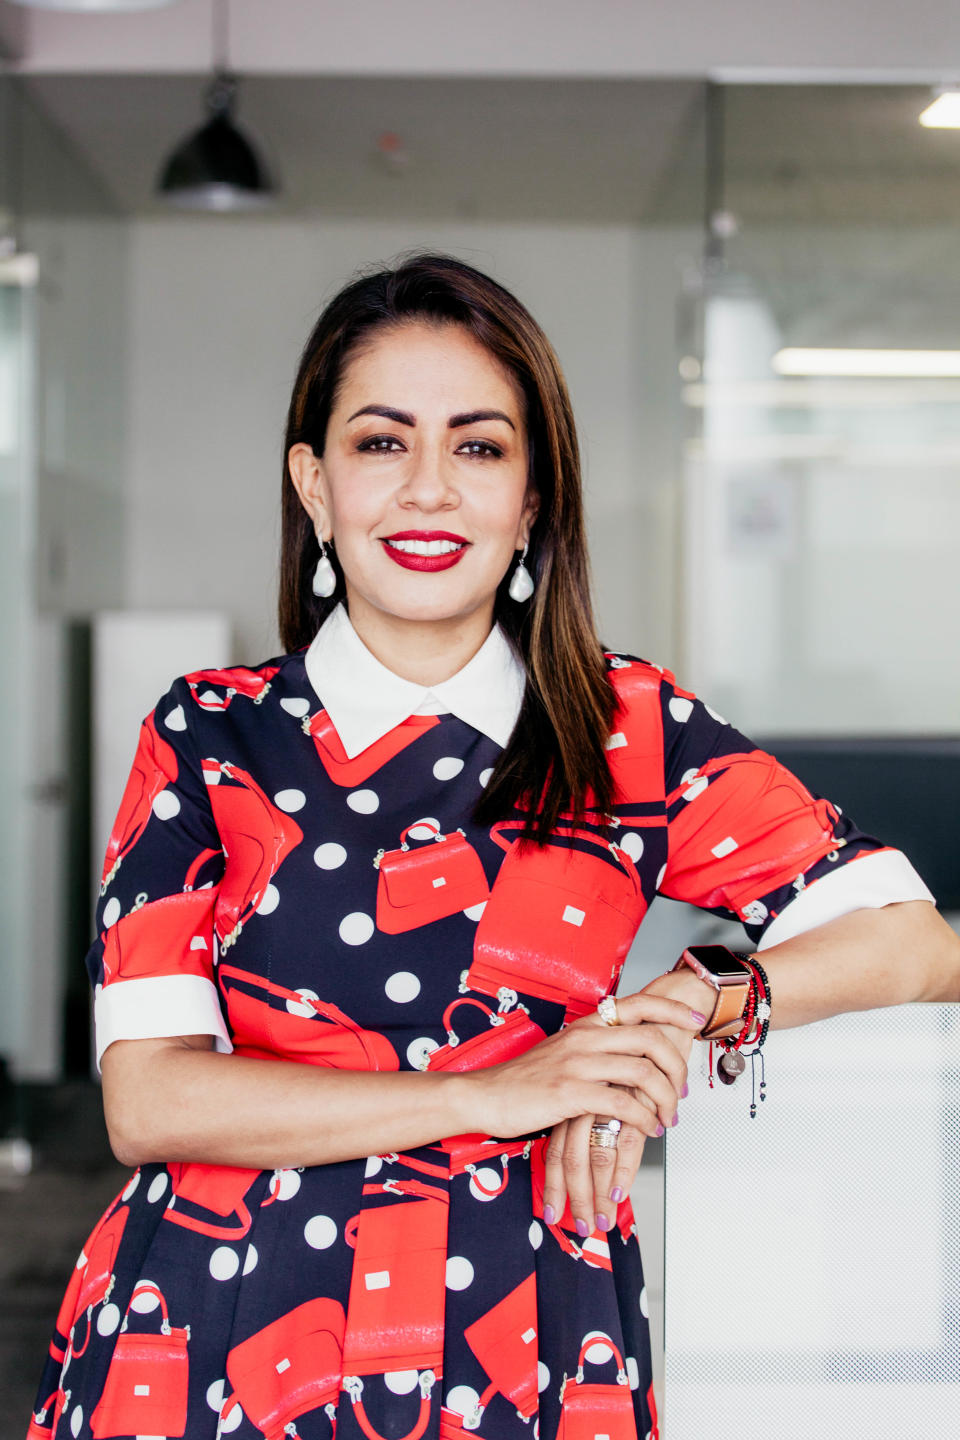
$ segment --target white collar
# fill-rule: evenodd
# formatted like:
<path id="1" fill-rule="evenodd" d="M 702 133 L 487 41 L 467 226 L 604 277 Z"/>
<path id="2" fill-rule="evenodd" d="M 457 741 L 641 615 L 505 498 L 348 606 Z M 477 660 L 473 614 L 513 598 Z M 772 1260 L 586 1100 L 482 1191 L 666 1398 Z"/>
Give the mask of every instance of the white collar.
<path id="1" fill-rule="evenodd" d="M 428 688 L 404 679 L 383 665 L 359 638 L 342 603 L 327 617 L 304 656 L 307 676 L 351 759 L 413 714 L 452 713 L 504 748 L 520 713 L 525 683 L 525 672 L 499 625 L 495 625 L 477 653 L 453 676 Z"/>

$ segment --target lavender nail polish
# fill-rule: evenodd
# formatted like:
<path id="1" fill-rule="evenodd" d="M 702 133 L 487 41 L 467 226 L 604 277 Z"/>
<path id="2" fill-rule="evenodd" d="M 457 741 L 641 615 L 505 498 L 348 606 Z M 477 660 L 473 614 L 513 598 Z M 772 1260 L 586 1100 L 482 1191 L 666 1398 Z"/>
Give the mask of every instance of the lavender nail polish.
<path id="1" fill-rule="evenodd" d="M 586 1238 L 590 1232 L 587 1223 L 581 1218 L 577 1218 L 576 1223 L 576 1230 L 578 1235 L 582 1238 Z"/>
<path id="2" fill-rule="evenodd" d="M 556 1223 L 556 1214 L 553 1206 L 545 1203 L 543 1210 L 543 1216 L 545 1221 L 548 1225 L 552 1225 Z"/>
<path id="3" fill-rule="evenodd" d="M 596 1228 L 605 1232 L 610 1229 L 610 1222 L 606 1215 L 598 1212 L 595 1218 L 596 1224 Z"/>
<path id="4" fill-rule="evenodd" d="M 689 1084 L 685 1083 L 681 1092 L 681 1098 L 686 1098 L 689 1093 Z"/>
<path id="5" fill-rule="evenodd" d="M 678 1114 L 675 1114 L 671 1122 L 671 1126 L 676 1126 L 679 1118 Z"/>
<path id="6" fill-rule="evenodd" d="M 624 1192 L 622 1188 L 616 1185 L 611 1191 L 610 1198 L 614 1203 L 618 1204 L 624 1199 Z"/>
<path id="7" fill-rule="evenodd" d="M 664 1126 L 662 1124 L 658 1124 L 655 1133 L 657 1137 L 663 1136 L 665 1132 Z"/>

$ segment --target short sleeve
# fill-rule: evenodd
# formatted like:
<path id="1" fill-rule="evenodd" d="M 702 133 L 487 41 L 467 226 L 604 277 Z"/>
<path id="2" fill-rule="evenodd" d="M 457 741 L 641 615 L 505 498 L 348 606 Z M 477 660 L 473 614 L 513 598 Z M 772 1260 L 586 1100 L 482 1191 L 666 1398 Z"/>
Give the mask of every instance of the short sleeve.
<path id="1" fill-rule="evenodd" d="M 233 1049 L 214 978 L 214 909 L 224 866 L 223 849 L 186 718 L 193 707 L 186 682 L 178 679 L 142 725 L 136 755 L 108 844 L 96 916 L 96 938 L 86 959 L 94 990 L 97 1064 L 113 1040 L 196 1034 L 212 1034 L 220 1051 Z"/>
<path id="2" fill-rule="evenodd" d="M 856 909 L 877 907 L 897 901 L 934 898 L 905 855 L 864 832 L 830 800 L 813 794 L 773 755 L 759 748 L 694 695 L 680 688 L 669 672 L 663 672 L 661 694 L 669 858 L 658 886 L 660 893 L 742 922 L 754 946 L 762 950 Z"/>

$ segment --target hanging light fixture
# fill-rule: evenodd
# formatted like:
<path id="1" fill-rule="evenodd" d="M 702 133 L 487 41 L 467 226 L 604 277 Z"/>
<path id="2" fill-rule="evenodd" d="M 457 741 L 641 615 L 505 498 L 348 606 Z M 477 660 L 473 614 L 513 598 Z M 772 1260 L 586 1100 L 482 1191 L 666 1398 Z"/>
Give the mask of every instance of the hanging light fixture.
<path id="1" fill-rule="evenodd" d="M 233 114 L 238 83 L 227 66 L 227 0 L 213 0 L 213 77 L 204 95 L 210 119 L 175 148 L 163 165 L 156 191 L 167 203 L 180 208 L 202 211 L 225 212 L 264 209 L 276 201 L 276 188 L 262 160 L 250 142 L 234 124 Z"/>

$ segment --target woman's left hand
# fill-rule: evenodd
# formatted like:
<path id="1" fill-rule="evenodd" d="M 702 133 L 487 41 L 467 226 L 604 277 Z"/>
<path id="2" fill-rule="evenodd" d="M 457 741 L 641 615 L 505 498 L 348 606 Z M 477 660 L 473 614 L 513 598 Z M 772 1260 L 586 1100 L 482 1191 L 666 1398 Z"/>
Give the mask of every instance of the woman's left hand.
<path id="1" fill-rule="evenodd" d="M 568 1199 L 578 1234 L 582 1240 L 596 1229 L 607 1232 L 614 1227 L 618 1204 L 629 1194 L 641 1162 L 646 1136 L 634 1127 L 623 1124 L 614 1147 L 590 1146 L 590 1126 L 602 1116 L 581 1116 L 553 1127 L 545 1152 L 544 1212 L 549 1224 L 550 1210 L 559 1221 Z M 643 991 L 683 1000 L 710 1013 L 713 1001 L 706 985 L 690 972 L 669 972 L 645 986 Z M 696 1034 L 671 1026 L 658 1027 L 687 1062 Z M 634 1090 L 635 1097 L 655 1112 L 657 1103 L 642 1091 Z"/>

